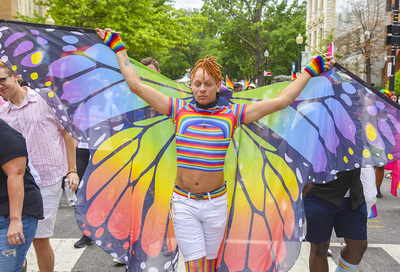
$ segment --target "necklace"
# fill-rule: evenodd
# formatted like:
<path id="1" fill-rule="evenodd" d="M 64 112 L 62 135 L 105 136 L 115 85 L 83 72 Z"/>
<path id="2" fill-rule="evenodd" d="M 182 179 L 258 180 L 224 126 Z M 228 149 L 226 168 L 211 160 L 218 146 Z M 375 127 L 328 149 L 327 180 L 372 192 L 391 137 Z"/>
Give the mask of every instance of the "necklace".
<path id="1" fill-rule="evenodd" d="M 203 122 L 203 128 L 206 128 L 207 127 L 207 123 L 208 121 L 217 110 L 218 112 L 218 106 L 216 109 L 212 111 L 211 115 Z M 197 109 L 194 107 L 193 107 L 199 116 L 201 116 Z M 200 118 L 203 119 L 203 117 Z"/>

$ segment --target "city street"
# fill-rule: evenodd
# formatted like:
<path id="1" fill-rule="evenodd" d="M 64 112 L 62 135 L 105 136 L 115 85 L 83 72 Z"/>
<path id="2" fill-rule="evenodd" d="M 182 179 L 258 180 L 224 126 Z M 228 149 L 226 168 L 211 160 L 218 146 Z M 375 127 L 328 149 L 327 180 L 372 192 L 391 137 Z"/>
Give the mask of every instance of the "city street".
<path id="1" fill-rule="evenodd" d="M 369 272 L 379 271 L 380 272 L 387 272 L 400 271 L 400 230 L 399 226 L 400 218 L 400 197 L 395 197 L 390 194 L 390 180 L 385 178 L 382 185 L 382 191 L 383 197 L 377 201 L 378 217 L 373 219 L 368 220 L 368 239 L 369 245 L 365 255 L 361 263 L 356 271 Z M 73 208 L 68 205 L 64 194 L 59 209 L 56 224 L 55 234 L 51 241 L 55 254 L 56 262 L 55 271 L 59 272 L 70 271 L 125 271 L 125 266 L 118 265 L 113 262 L 113 258 L 96 245 L 91 245 L 82 249 L 76 249 L 72 246 L 81 236 L 82 234 L 75 221 Z M 303 272 L 308 271 L 308 257 L 309 243 L 304 241 L 300 255 L 295 265 L 290 271 L 293 272 Z M 339 252 L 342 246 L 343 240 L 333 236 L 331 242 L 332 258 L 328 257 L 331 272 L 335 271 L 335 263 Z M 38 271 L 34 251 L 32 247 L 28 253 L 28 271 Z M 177 272 L 185 272 L 181 257 Z"/>

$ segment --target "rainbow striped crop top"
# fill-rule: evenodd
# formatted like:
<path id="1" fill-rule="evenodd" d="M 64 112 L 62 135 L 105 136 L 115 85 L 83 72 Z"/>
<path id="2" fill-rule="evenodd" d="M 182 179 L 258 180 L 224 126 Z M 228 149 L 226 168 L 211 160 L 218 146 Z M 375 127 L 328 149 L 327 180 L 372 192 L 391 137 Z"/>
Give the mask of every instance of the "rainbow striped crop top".
<path id="1" fill-rule="evenodd" d="M 196 107 L 196 105 L 187 103 L 183 100 L 175 98 L 170 98 L 168 117 L 172 118 L 175 125 L 177 156 L 177 163 L 178 167 L 206 171 L 222 171 L 224 167 L 225 158 L 228 147 L 236 128 L 243 124 L 245 112 L 247 105 L 243 104 L 235 104 L 228 106 L 217 106 L 206 110 Z"/>

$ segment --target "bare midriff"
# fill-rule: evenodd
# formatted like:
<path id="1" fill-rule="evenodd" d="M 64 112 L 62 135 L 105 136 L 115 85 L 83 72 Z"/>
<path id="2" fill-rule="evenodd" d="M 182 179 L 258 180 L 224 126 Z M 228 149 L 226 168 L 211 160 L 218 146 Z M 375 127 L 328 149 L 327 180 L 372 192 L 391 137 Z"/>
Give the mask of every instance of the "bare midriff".
<path id="1" fill-rule="evenodd" d="M 210 172 L 198 170 L 184 168 L 178 167 L 177 172 L 176 185 L 180 188 L 188 192 L 193 193 L 205 193 L 210 192 L 219 188 L 223 185 L 224 181 L 224 175 L 223 171 L 218 171 Z"/>

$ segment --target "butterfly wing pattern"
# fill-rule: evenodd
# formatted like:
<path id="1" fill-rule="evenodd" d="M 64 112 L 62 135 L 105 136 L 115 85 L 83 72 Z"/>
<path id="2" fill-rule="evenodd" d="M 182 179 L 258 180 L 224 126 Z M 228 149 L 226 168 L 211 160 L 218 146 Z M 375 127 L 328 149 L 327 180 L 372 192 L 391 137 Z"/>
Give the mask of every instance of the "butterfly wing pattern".
<path id="1" fill-rule="evenodd" d="M 178 251 L 171 222 L 168 218 L 168 206 L 175 177 L 176 153 L 172 122 L 152 109 L 142 100 L 130 92 L 120 73 L 114 53 L 102 43 L 93 30 L 13 22 L 0 21 L 0 57 L 8 67 L 20 74 L 48 103 L 74 138 L 89 142 L 91 156 L 88 168 L 80 184 L 76 206 L 76 218 L 83 232 L 114 257 L 119 258 L 130 266 L 130 271 L 172 271 L 176 268 Z M 311 182 L 322 183 L 335 179 L 338 171 L 386 164 L 399 158 L 400 154 L 396 145 L 400 130 L 399 106 L 382 95 L 338 64 L 333 69 L 312 79 L 301 94 L 291 106 L 238 129 L 228 150 L 224 176 L 228 184 L 229 219 L 224 241 L 219 253 L 219 271 L 288 271 L 293 265 L 299 253 L 303 237 L 301 203 L 303 185 Z M 169 96 L 191 100 L 190 90 L 173 82 L 133 61 L 135 67 L 144 82 Z M 275 96 L 289 84 L 280 83 L 226 96 L 230 103 L 250 103 Z"/>
<path id="2" fill-rule="evenodd" d="M 130 265 L 132 271 L 151 271 L 151 267 L 161 267 L 163 271 L 173 271 L 177 264 L 178 250 L 172 227 L 168 217 L 169 198 L 171 194 L 175 178 L 173 169 L 176 168 L 176 157 L 173 126 L 171 121 L 150 108 L 145 102 L 131 92 L 124 81 L 119 69 L 115 54 L 103 44 L 93 30 L 82 29 L 34 24 L 1 22 L 0 27 L 0 57 L 8 67 L 22 76 L 48 103 L 56 113 L 69 132 L 77 139 L 89 143 L 91 156 L 88 168 L 79 187 L 76 208 L 76 218 L 83 232 L 111 255 Z M 164 77 L 133 61 L 135 67 L 145 82 L 167 95 L 187 99 L 192 98 L 190 90 L 172 81 L 167 81 L 168 85 L 161 84 Z"/>
<path id="3" fill-rule="evenodd" d="M 283 110 L 267 116 L 254 123 L 246 125 L 235 134 L 235 138 L 227 156 L 226 169 L 231 205 L 226 238 L 219 255 L 220 266 L 219 271 L 288 271 L 293 265 L 298 255 L 303 238 L 301 205 L 302 189 L 308 182 L 324 183 L 335 179 L 337 172 L 362 167 L 381 166 L 389 162 L 399 159 L 399 145 L 395 146 L 400 136 L 399 118 L 400 114 L 398 105 L 344 68 L 337 64 L 333 69 L 310 80 L 304 90 L 292 105 Z M 251 103 L 263 99 L 275 97 L 288 83 L 280 83 L 240 93 L 228 98 L 232 103 Z"/>

